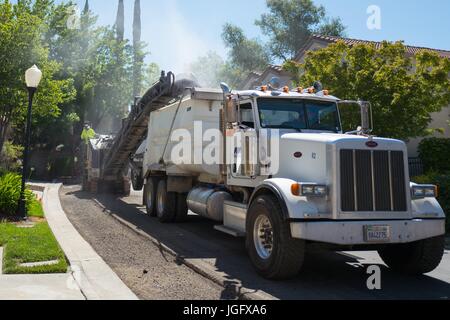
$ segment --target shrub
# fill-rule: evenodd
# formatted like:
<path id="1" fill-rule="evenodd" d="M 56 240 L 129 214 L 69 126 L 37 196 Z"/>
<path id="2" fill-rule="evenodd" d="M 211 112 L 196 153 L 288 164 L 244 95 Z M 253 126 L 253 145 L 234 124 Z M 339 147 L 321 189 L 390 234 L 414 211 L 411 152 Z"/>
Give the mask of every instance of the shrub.
<path id="1" fill-rule="evenodd" d="M 19 198 L 20 198 L 21 186 L 21 176 L 13 173 L 8 173 L 0 177 L 0 214 L 8 216 L 13 216 L 17 214 Z M 25 195 L 27 207 L 31 205 L 31 204 L 34 199 L 33 193 L 26 189 Z"/>
<path id="2" fill-rule="evenodd" d="M 438 172 L 442 174 L 450 172 L 450 139 L 442 138 L 427 138 L 422 141 L 419 146 L 419 155 L 424 165 L 425 172 L 431 172 L 429 171 Z"/>
<path id="3" fill-rule="evenodd" d="M 3 170 L 12 171 L 17 171 L 20 169 L 21 165 L 19 161 L 19 160 L 22 156 L 23 151 L 23 147 L 15 145 L 8 141 L 6 141 L 3 148 L 0 153 L 0 162 L 2 165 Z"/>
<path id="4" fill-rule="evenodd" d="M 447 216 L 447 220 L 446 224 L 447 232 L 450 232 L 450 174 L 443 175 L 438 173 L 429 173 L 429 174 L 417 177 L 413 179 L 415 183 L 424 184 L 436 184 L 439 188 L 439 195 L 438 200 Z"/>

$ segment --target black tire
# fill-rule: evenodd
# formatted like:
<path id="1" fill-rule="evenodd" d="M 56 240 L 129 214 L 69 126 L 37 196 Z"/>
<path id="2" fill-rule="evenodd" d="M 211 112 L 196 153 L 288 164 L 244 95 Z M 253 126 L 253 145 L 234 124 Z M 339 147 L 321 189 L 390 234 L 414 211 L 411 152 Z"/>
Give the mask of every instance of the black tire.
<path id="1" fill-rule="evenodd" d="M 163 223 L 171 223 L 175 221 L 176 215 L 177 194 L 173 192 L 167 192 L 167 183 L 165 179 L 159 181 L 156 196 L 156 213 L 159 220 Z"/>
<path id="2" fill-rule="evenodd" d="M 305 253 L 305 241 L 292 238 L 291 236 L 289 223 L 283 220 L 282 215 L 282 210 L 276 198 L 270 195 L 264 195 L 256 198 L 249 208 L 247 222 L 247 231 L 246 246 L 251 260 L 257 272 L 265 278 L 272 280 L 282 280 L 294 277 L 299 273 L 303 265 Z M 268 218 L 271 224 L 272 231 L 269 237 L 272 241 L 272 251 L 269 257 L 263 257 L 258 251 L 255 239 L 255 225 L 260 218 L 263 219 Z"/>
<path id="3" fill-rule="evenodd" d="M 144 185 L 144 180 L 142 177 L 142 173 L 140 172 L 136 172 L 135 170 L 131 170 L 131 182 L 134 190 L 136 191 L 140 191 L 143 189 Z"/>
<path id="4" fill-rule="evenodd" d="M 175 222 L 186 222 L 188 217 L 187 195 L 188 194 L 182 193 L 178 193 L 177 196 L 176 215 Z"/>
<path id="5" fill-rule="evenodd" d="M 155 177 L 149 177 L 145 186 L 144 191 L 144 197 L 147 214 L 151 217 L 155 217 L 157 216 L 156 209 L 156 196 L 159 179 Z"/>
<path id="6" fill-rule="evenodd" d="M 445 236 L 440 236 L 438 237 L 432 238 L 407 244 L 390 245 L 378 251 L 379 254 L 383 261 L 394 271 L 412 275 L 419 275 L 431 272 L 437 268 L 441 262 L 445 249 Z"/>

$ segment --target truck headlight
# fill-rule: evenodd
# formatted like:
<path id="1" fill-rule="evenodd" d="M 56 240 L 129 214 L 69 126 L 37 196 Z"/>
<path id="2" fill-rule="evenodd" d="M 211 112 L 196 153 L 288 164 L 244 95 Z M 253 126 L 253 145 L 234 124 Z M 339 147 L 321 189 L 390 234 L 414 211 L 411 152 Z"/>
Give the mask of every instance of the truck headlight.
<path id="1" fill-rule="evenodd" d="M 291 187 L 292 194 L 296 196 L 301 196 L 312 197 L 310 196 L 322 197 L 327 196 L 328 192 L 328 187 L 324 185 L 308 184 L 296 183 L 298 184 L 293 184 Z"/>
<path id="2" fill-rule="evenodd" d="M 412 197 L 416 199 L 427 198 L 436 198 L 438 197 L 437 186 L 433 185 L 417 185 L 412 187 Z"/>

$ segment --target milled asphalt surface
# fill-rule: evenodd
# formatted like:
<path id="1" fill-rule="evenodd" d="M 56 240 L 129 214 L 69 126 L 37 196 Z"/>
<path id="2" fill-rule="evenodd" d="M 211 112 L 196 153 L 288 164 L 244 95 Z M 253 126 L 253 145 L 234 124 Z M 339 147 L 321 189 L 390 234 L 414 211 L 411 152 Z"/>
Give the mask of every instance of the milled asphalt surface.
<path id="1" fill-rule="evenodd" d="M 176 262 L 173 257 L 159 250 L 157 246 L 144 239 L 106 214 L 88 198 L 88 195 L 78 193 L 79 188 L 64 187 L 61 191 L 60 195 L 62 206 L 69 219 L 84 239 L 88 241 L 94 249 L 115 272 L 122 280 L 140 299 L 157 300 L 191 300 L 212 300 L 232 298 L 219 286 L 204 278 L 187 267 Z"/>
<path id="2" fill-rule="evenodd" d="M 425 276 L 415 277 L 396 274 L 387 269 L 376 252 L 351 252 L 338 254 L 333 252 L 313 251 L 307 254 L 305 266 L 298 277 L 288 281 L 276 282 L 264 280 L 255 273 L 246 254 L 243 240 L 234 238 L 214 230 L 214 223 L 197 216 L 190 216 L 187 223 L 164 225 L 146 215 L 142 204 L 142 193 L 133 192 L 130 197 L 118 199 L 111 195 L 99 195 L 94 198 L 108 210 L 150 236 L 156 239 L 189 261 L 202 261 L 210 265 L 219 276 L 225 274 L 230 284 L 238 282 L 245 288 L 260 292 L 264 292 L 278 299 L 294 300 L 299 299 L 450 299 L 450 252 L 446 251 L 443 261 L 437 270 Z M 159 251 L 155 252 L 155 246 L 150 244 L 150 240 L 138 236 L 131 230 L 117 223 L 107 216 L 92 199 L 93 196 L 80 191 L 79 186 L 62 188 L 61 201 L 69 217 L 80 232 L 122 279 L 139 297 L 152 299 L 157 298 L 201 298 L 218 299 L 230 294 L 197 275 L 188 271 L 183 267 L 175 266 L 168 256 Z M 382 271 L 382 290 L 371 291 L 367 287 L 367 267 L 374 264 L 380 266 Z M 145 282 L 141 281 L 144 268 L 152 268 L 152 272 L 144 276 Z M 161 282 L 165 290 L 159 288 L 153 284 L 154 278 Z M 173 268 L 180 273 L 166 272 L 165 268 Z M 184 287 L 194 285 L 194 289 Z"/>

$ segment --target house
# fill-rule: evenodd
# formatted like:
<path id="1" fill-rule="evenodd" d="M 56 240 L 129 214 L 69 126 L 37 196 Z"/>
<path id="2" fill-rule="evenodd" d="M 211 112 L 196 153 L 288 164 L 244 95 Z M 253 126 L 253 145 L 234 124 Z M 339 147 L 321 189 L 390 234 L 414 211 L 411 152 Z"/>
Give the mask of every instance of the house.
<path id="1" fill-rule="evenodd" d="M 359 44 L 370 44 L 380 48 L 383 42 L 378 42 L 332 36 L 312 35 L 300 50 L 295 57 L 294 60 L 298 62 L 304 62 L 306 56 L 308 52 L 318 50 L 326 47 L 331 44 L 335 43 L 339 41 L 344 41 L 347 45 L 351 46 Z M 251 89 L 260 85 L 269 83 L 270 79 L 274 77 L 279 77 L 281 86 L 292 86 L 292 76 L 281 68 L 281 66 L 271 65 L 258 77 L 256 73 L 255 73 L 247 78 L 247 81 L 242 84 L 242 89 Z M 441 112 L 432 114 L 432 121 L 429 128 L 441 128 L 445 129 L 445 134 L 436 134 L 435 137 L 441 137 L 450 138 L 450 127 L 448 122 L 450 119 L 450 106 L 446 106 Z M 407 55 L 412 56 L 423 50 L 429 50 L 435 52 L 442 57 L 449 58 L 450 60 L 450 51 L 413 46 L 406 46 Z M 423 138 L 418 138 L 407 141 L 409 157 L 413 158 L 418 156 L 418 145 Z"/>

